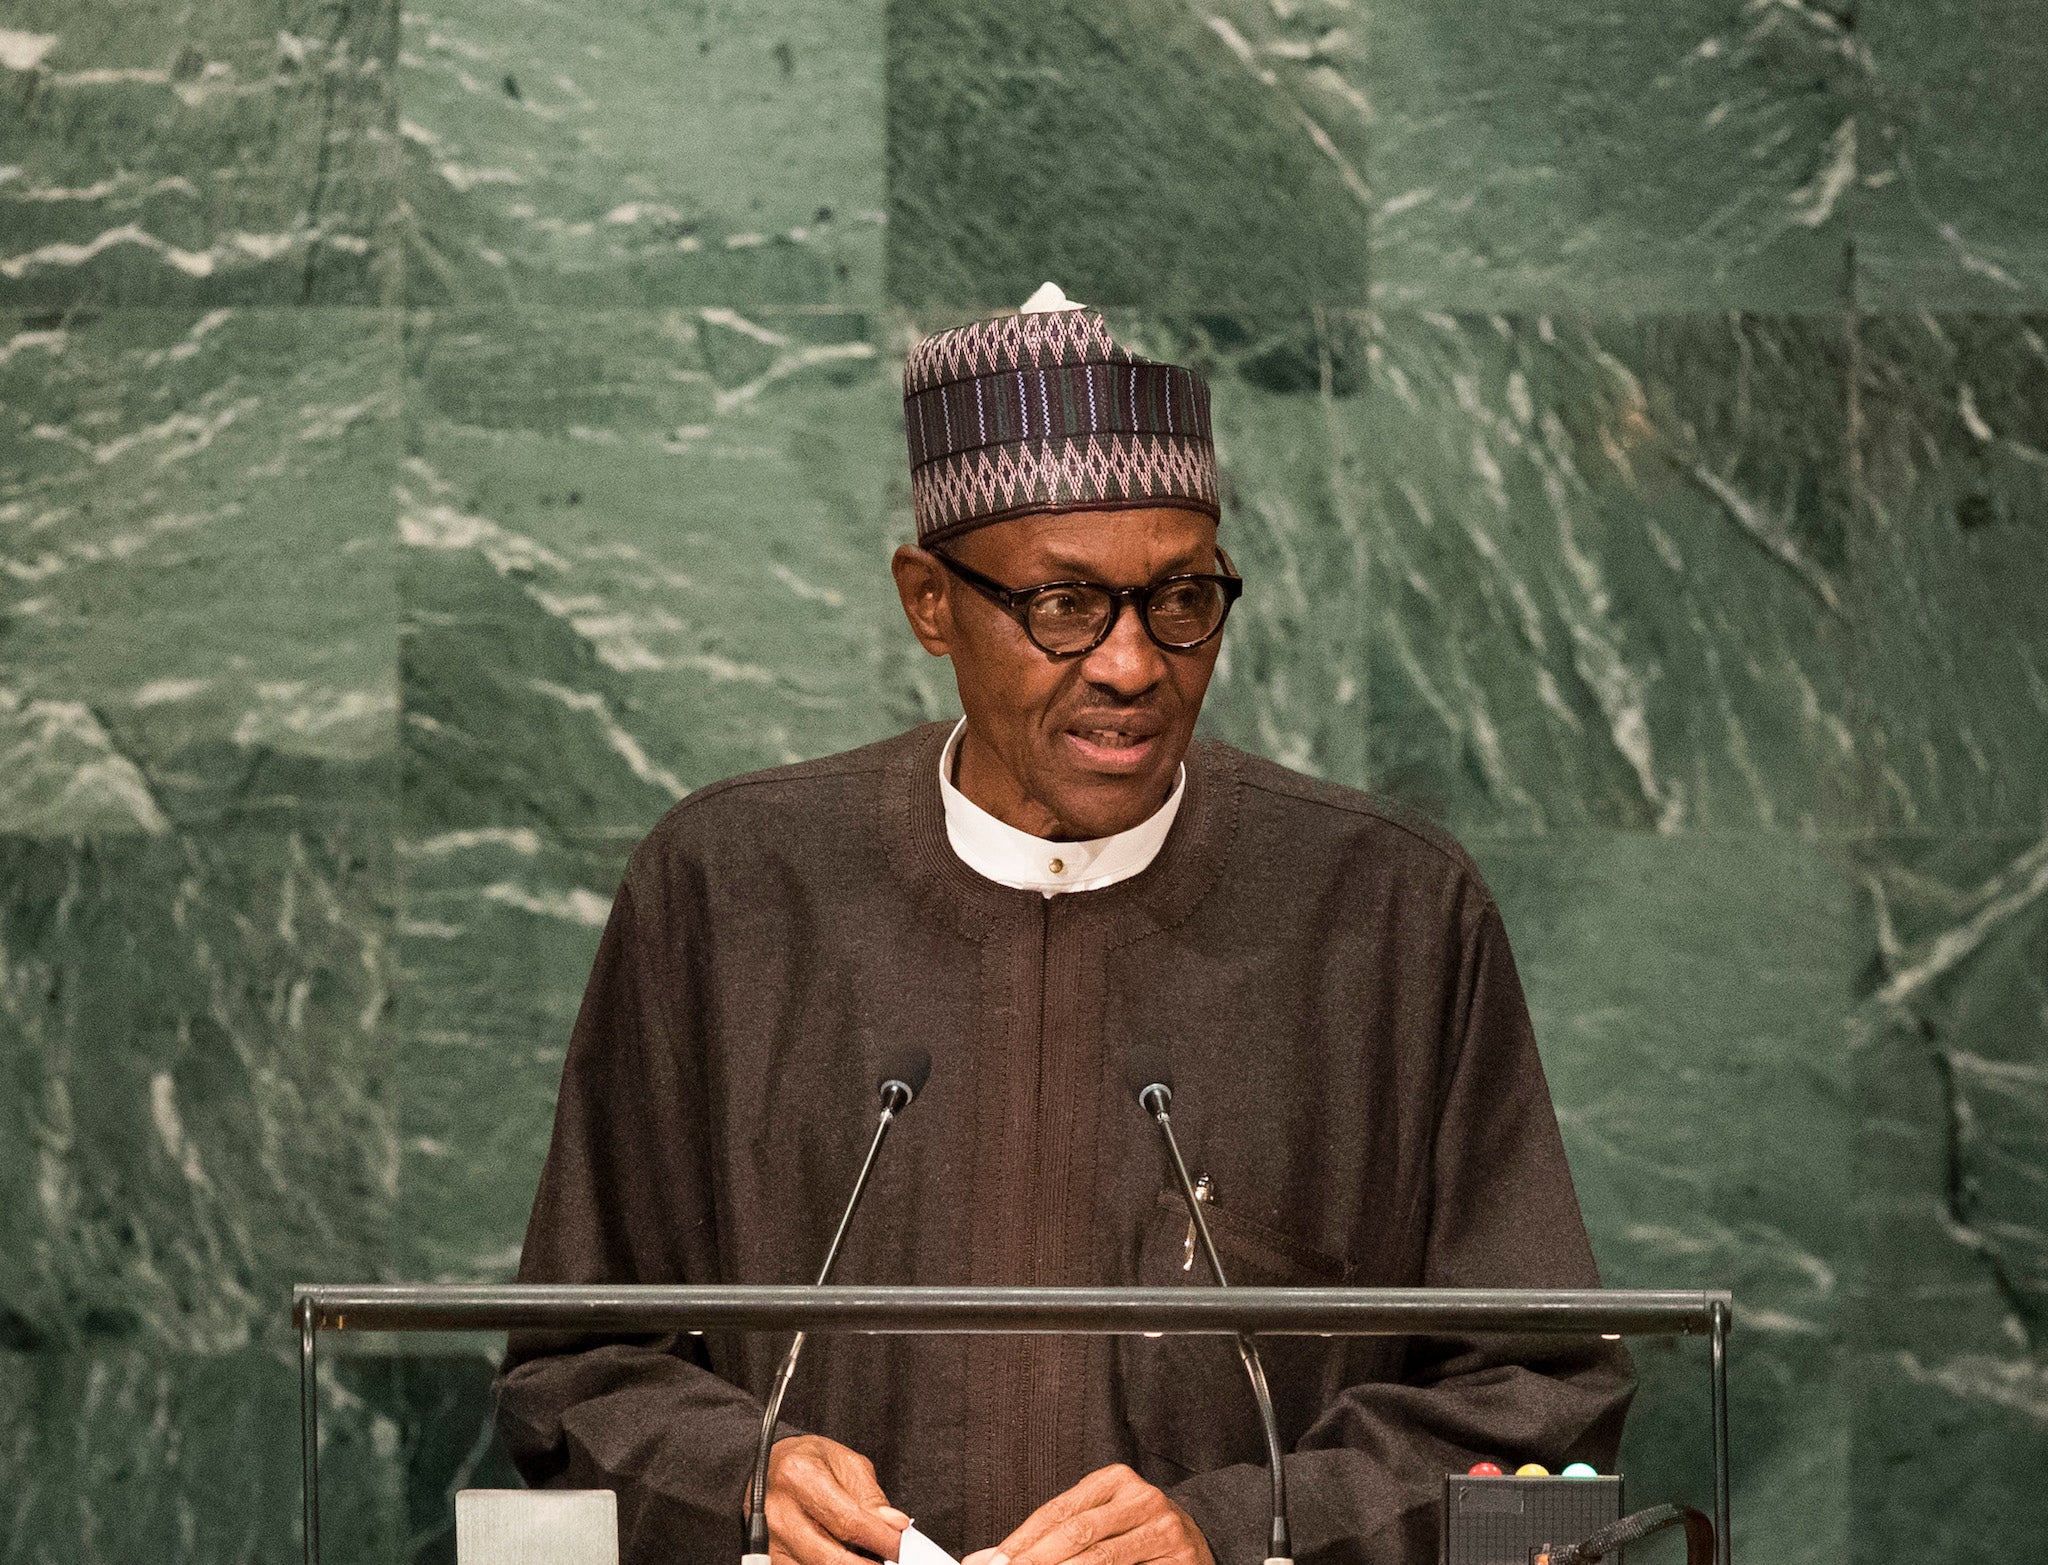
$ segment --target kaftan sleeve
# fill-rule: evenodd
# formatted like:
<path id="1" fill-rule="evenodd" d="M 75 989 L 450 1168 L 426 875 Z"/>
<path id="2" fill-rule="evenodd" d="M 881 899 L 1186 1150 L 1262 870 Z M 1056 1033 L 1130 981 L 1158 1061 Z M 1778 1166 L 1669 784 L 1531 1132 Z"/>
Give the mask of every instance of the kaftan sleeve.
<path id="1" fill-rule="evenodd" d="M 629 879 L 614 901 L 568 1050 L 550 1145 L 518 1268 L 521 1282 L 687 1283 L 715 1280 L 716 1232 L 701 1083 L 701 1051 L 669 1018 L 689 1014 L 687 958 L 637 907 Z M 728 1556 L 739 1549 L 742 1501 L 763 1408 L 756 1398 L 707 1369 L 702 1340 L 690 1336 L 626 1339 L 514 1333 L 497 1383 L 499 1428 L 522 1475 L 531 1485 L 614 1489 L 618 1495 L 622 1555 L 640 1565 Z"/>
<path id="2" fill-rule="evenodd" d="M 1400 1381 L 1351 1385 L 1331 1401 L 1286 1457 L 1295 1559 L 1306 1565 L 1423 1565 L 1438 1558 L 1442 1478 L 1485 1458 L 1513 1466 L 1537 1460 L 1554 1472 L 1578 1460 L 1611 1472 L 1633 1386 L 1630 1362 L 1619 1342 L 1530 1335 L 1467 1340 L 1415 1339 L 1409 1346 Z M 1599 1281 L 1504 929 L 1489 902 L 1464 945 L 1463 980 L 1446 1045 L 1447 1078 L 1437 1119 L 1422 1284 L 1446 1288 L 1597 1287 Z M 1259 1560 L 1265 1555 L 1268 1480 L 1264 1468 L 1240 1465 L 1198 1475 L 1170 1491 L 1201 1526 L 1220 1565 Z"/>

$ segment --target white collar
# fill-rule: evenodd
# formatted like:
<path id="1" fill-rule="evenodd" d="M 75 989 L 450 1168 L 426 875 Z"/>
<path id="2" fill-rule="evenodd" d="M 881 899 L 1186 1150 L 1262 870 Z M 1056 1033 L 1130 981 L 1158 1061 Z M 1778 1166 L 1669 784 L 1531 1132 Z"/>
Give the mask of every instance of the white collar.
<path id="1" fill-rule="evenodd" d="M 964 717 L 950 735 L 939 759 L 939 778 L 949 843 L 970 870 L 1011 889 L 1035 890 L 1048 897 L 1061 893 L 1099 889 L 1133 877 L 1148 867 L 1160 850 L 1177 815 L 1185 789 L 1185 765 L 1180 766 L 1170 797 L 1144 822 L 1111 836 L 1087 841 L 1056 841 L 1040 838 L 1014 828 L 973 803 L 952 782 L 953 759 L 966 725 Z"/>

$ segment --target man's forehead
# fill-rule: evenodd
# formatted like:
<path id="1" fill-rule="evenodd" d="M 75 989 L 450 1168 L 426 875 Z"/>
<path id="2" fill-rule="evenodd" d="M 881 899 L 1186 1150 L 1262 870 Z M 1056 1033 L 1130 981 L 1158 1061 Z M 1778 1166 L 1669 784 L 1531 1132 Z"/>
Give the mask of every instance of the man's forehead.
<path id="1" fill-rule="evenodd" d="M 1090 511 L 1036 512 L 1009 518 L 973 530 L 944 545 L 961 558 L 999 574 L 1005 569 L 1029 569 L 1044 579 L 1060 577 L 1139 580 L 1176 570 L 1208 570 L 1213 563 L 1216 534 L 1215 520 L 1196 511 L 1168 507 L 1106 508 Z"/>

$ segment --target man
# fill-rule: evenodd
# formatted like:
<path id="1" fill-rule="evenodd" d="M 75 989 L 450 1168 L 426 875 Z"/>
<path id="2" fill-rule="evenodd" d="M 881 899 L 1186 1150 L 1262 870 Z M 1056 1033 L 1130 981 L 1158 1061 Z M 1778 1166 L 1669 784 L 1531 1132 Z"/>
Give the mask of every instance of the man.
<path id="1" fill-rule="evenodd" d="M 1446 836 L 1359 795 L 1192 736 L 1239 582 L 1221 546 L 1206 385 L 1191 370 L 1144 361 L 1049 285 L 1020 313 L 926 338 L 904 377 L 918 539 L 892 565 L 910 627 L 930 653 L 951 657 L 965 715 L 854 752 L 712 785 L 677 806 L 633 854 L 572 1041 L 520 1273 L 524 1281 L 797 1282 L 812 1276 L 870 1128 L 880 1052 L 906 1042 L 934 1056 L 930 1085 L 895 1133 L 839 1264 L 839 1282 L 1212 1286 L 1150 1125 L 1125 1084 L 1134 1045 L 1171 1053 L 1178 1127 L 1235 1283 L 1589 1287 L 1597 1281 L 1501 921 L 1474 867 Z M 767 1507 L 778 1565 L 895 1558 L 907 1522 L 983 1565 L 1237 1565 L 1263 1557 L 1267 1490 L 1259 1425 L 1228 1338 L 814 1338 L 773 1451 Z M 1434 1560 L 1442 1476 L 1478 1461 L 1611 1464 L 1630 1387 L 1625 1355 L 1607 1343 L 1271 1338 L 1263 1344 L 1285 1441 L 1298 1560 L 1385 1562 Z M 747 1472 L 780 1340 L 573 1341 L 516 1338 L 501 1381 L 501 1423 L 530 1481 L 617 1489 L 629 1560 L 716 1560 L 738 1554 Z"/>

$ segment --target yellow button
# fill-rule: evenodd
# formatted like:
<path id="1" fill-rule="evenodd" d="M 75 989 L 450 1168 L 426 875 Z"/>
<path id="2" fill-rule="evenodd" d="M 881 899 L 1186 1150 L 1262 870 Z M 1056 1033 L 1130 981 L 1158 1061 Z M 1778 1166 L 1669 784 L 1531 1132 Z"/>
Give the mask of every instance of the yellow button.
<path id="1" fill-rule="evenodd" d="M 1058 858 L 1053 858 L 1049 864 L 1049 871 L 1056 875 L 1064 873 L 1065 870 L 1064 861 Z"/>
<path id="2" fill-rule="evenodd" d="M 1541 1464 L 1532 1462 L 1521 1465 L 1516 1470 L 1515 1476 L 1524 1478 L 1549 1476 L 1548 1469 Z"/>

